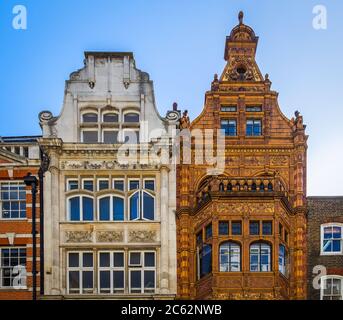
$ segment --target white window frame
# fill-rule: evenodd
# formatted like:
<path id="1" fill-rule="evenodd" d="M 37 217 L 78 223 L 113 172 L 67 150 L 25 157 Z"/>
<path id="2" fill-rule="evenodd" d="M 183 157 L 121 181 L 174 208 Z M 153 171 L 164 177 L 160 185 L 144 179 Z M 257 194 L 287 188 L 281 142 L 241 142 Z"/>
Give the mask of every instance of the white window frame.
<path id="1" fill-rule="evenodd" d="M 105 132 L 117 132 L 117 142 L 115 143 L 110 143 L 113 144 L 119 144 L 119 140 L 120 140 L 119 134 L 120 130 L 116 129 L 103 129 L 101 134 L 102 138 L 102 143 L 105 143 L 105 139 L 104 136 Z"/>
<path id="2" fill-rule="evenodd" d="M 141 215 L 140 219 L 146 221 L 155 221 L 156 219 L 156 196 L 152 192 L 148 192 L 151 190 L 146 189 L 142 189 L 144 190 L 140 191 L 141 210 L 140 215 Z M 154 215 L 152 220 L 150 219 L 146 219 L 144 216 L 144 193 L 146 193 L 154 199 Z"/>
<path id="3" fill-rule="evenodd" d="M 321 225 L 321 229 L 320 246 L 321 255 L 324 256 L 330 256 L 343 255 L 343 223 L 327 223 Z M 341 239 L 335 239 L 341 241 L 341 251 L 339 252 L 324 252 L 323 248 L 324 244 L 324 229 L 327 227 L 337 227 L 341 228 Z"/>
<path id="4" fill-rule="evenodd" d="M 95 190 L 96 188 L 96 184 L 94 182 L 94 178 L 82 178 L 82 184 L 81 182 L 82 190 L 84 191 L 93 192 L 97 190 Z M 85 182 L 87 181 L 92 181 L 93 185 L 93 191 L 91 191 L 87 189 L 85 189 Z"/>
<path id="5" fill-rule="evenodd" d="M 224 273 L 231 272 L 229 273 L 234 273 L 241 272 L 242 268 L 242 251 L 241 246 L 239 243 L 231 241 L 225 241 L 220 244 L 219 249 L 219 268 L 220 272 Z M 239 259 L 238 261 L 239 269 L 240 270 L 232 270 L 232 257 L 233 255 L 237 255 L 237 252 L 233 252 L 232 249 L 233 245 L 234 246 L 239 249 L 238 255 Z M 222 256 L 227 256 L 228 260 L 227 264 L 222 263 Z M 222 266 L 228 266 L 229 270 L 227 271 L 222 271 Z M 225 248 L 225 252 L 223 253 L 222 254 L 222 250 Z M 229 250 L 226 249 L 229 248 Z"/>
<path id="6" fill-rule="evenodd" d="M 99 123 L 99 111 L 89 110 L 85 109 L 87 110 L 83 110 L 83 111 L 80 116 L 81 116 L 80 122 L 83 124 L 88 124 Z M 97 122 L 84 122 L 84 116 L 88 114 L 92 114 L 95 115 L 96 113 L 97 117 Z"/>
<path id="7" fill-rule="evenodd" d="M 66 190 L 67 192 L 71 191 L 75 191 L 80 189 L 80 182 L 78 177 L 74 178 L 70 178 L 66 179 Z M 70 189 L 70 185 L 68 184 L 72 181 L 77 181 L 78 185 L 78 189 Z"/>
<path id="8" fill-rule="evenodd" d="M 94 252 L 90 251 L 68 251 L 67 254 L 67 264 L 66 262 L 67 270 L 67 290 L 68 294 L 73 295 L 89 295 L 94 293 L 95 281 L 95 272 L 94 268 L 95 264 L 95 259 Z M 71 293 L 70 290 L 69 272 L 75 271 L 79 272 L 79 293 Z M 89 289 L 89 293 L 84 293 L 83 290 L 83 280 L 82 278 L 83 272 L 91 272 L 89 271 L 93 272 L 93 288 Z M 93 267 L 83 267 L 83 254 L 92 254 L 93 258 Z M 69 264 L 69 254 L 78 254 L 79 258 L 79 266 L 77 267 L 70 267 Z"/>
<path id="9" fill-rule="evenodd" d="M 322 276 L 320 279 L 320 300 L 323 300 L 324 296 L 328 296 L 326 295 L 324 295 L 325 286 L 323 285 L 325 284 L 327 280 L 340 280 L 341 284 L 341 289 L 340 300 L 343 300 L 343 276 L 335 275 L 325 275 L 327 276 Z M 331 294 L 330 297 L 332 297 Z"/>
<path id="10" fill-rule="evenodd" d="M 156 293 L 157 283 L 157 264 L 156 266 L 157 260 L 157 255 L 156 251 L 150 250 L 146 250 L 148 251 L 130 251 L 128 252 L 129 258 L 130 260 L 130 254 L 133 253 L 140 253 L 141 264 L 139 265 L 130 265 L 130 261 L 129 260 L 128 271 L 129 294 L 154 294 Z M 140 271 L 141 273 L 141 289 L 140 287 L 141 292 L 140 293 L 136 292 L 132 292 L 131 283 L 131 272 L 133 272 L 134 271 Z M 145 288 L 144 283 L 145 278 L 144 275 L 145 271 L 154 271 L 154 288 L 151 289 Z M 154 267 L 146 267 L 145 264 L 145 254 L 148 253 L 153 253 L 154 255 Z M 139 288 L 133 288 L 133 289 L 138 291 Z M 151 290 L 151 292 L 144 292 L 147 290 Z"/>
<path id="11" fill-rule="evenodd" d="M 141 114 L 140 112 L 136 110 L 131 110 L 129 109 L 124 112 L 123 113 L 123 123 L 128 124 L 133 124 L 140 123 L 141 119 Z M 137 122 L 125 122 L 125 116 L 129 114 L 135 114 L 139 116 L 139 121 Z"/>
<path id="12" fill-rule="evenodd" d="M 0 250 L 0 289 L 12 289 L 15 287 L 13 286 L 2 286 L 3 280 L 3 273 L 2 258 L 1 260 L 2 254 L 2 250 L 11 250 L 15 249 L 17 250 L 24 249 L 25 251 L 25 255 L 26 265 L 24 266 L 26 273 L 27 271 L 27 265 L 28 259 L 27 252 L 27 248 L 22 246 L 14 246 L 12 247 L 1 247 Z M 14 289 L 26 290 L 27 288 L 27 272 L 24 278 L 24 285 L 19 287 Z M 17 274 L 14 276 L 11 275 L 11 280 L 15 280 L 13 279 L 19 275 Z M 12 271 L 14 267 L 11 267 Z"/>
<path id="13" fill-rule="evenodd" d="M 85 222 L 92 222 L 97 221 L 96 213 L 96 209 L 94 205 L 94 200 L 95 200 L 93 196 L 91 196 L 84 194 L 75 194 L 77 195 L 72 195 L 68 197 L 67 198 L 67 214 L 68 222 L 72 223 Z M 83 197 L 88 198 L 93 200 L 93 220 L 84 220 L 83 217 Z M 80 198 L 80 220 L 74 221 L 71 220 L 71 211 L 70 200 L 74 198 Z"/>
<path id="14" fill-rule="evenodd" d="M 82 128 L 81 131 L 81 143 L 94 144 L 99 143 L 99 129 L 97 128 Z M 96 132 L 97 132 L 97 142 L 93 142 L 93 143 L 86 142 L 84 141 L 84 137 L 83 133 L 86 132 L 91 132 L 89 131 Z"/>
<path id="15" fill-rule="evenodd" d="M 103 112 L 102 113 L 101 119 L 103 123 L 112 123 L 110 122 L 105 122 L 104 119 L 106 115 L 110 114 L 114 114 L 118 116 L 118 121 L 113 123 L 118 124 L 120 123 L 120 113 L 118 111 L 114 111 L 108 110 Z"/>
<path id="16" fill-rule="evenodd" d="M 1 185 L 5 184 L 11 184 L 20 187 L 20 186 L 25 187 L 25 194 L 26 192 L 26 185 L 23 183 L 25 182 L 17 181 L 1 181 L 0 184 L 0 221 L 22 221 L 27 220 L 27 202 L 25 198 L 25 201 L 26 206 L 25 213 L 25 217 L 20 217 L 20 207 L 19 210 L 19 217 L 17 218 L 13 218 L 11 217 L 7 218 L 3 218 L 2 213 L 3 207 L 3 203 L 6 202 L 11 202 L 12 199 L 8 201 L 9 200 L 5 200 L 5 202 L 2 198 Z M 19 198 L 17 200 L 13 200 L 19 202 L 25 202 L 20 200 Z M 19 197 L 20 191 L 18 190 L 17 192 Z M 11 209 L 10 211 L 10 217 L 11 215 Z"/>
<path id="17" fill-rule="evenodd" d="M 141 205 L 141 190 L 139 189 L 137 190 L 128 196 L 128 221 L 140 221 L 141 219 L 141 209 L 140 211 Z M 135 195 L 138 194 L 138 217 L 135 219 L 131 219 L 131 205 L 130 201 L 133 196 Z"/>
<path id="18" fill-rule="evenodd" d="M 110 180 L 107 178 L 98 178 L 97 181 L 97 189 L 96 189 L 98 192 L 111 189 L 111 187 Z M 108 189 L 102 189 L 101 191 L 100 187 L 100 183 L 106 181 L 108 184 Z"/>
<path id="19" fill-rule="evenodd" d="M 143 190 L 146 190 L 152 192 L 156 192 L 156 179 L 154 178 L 143 178 Z M 146 189 L 145 186 L 145 182 L 148 181 L 153 181 L 154 183 L 154 190 Z"/>
<path id="20" fill-rule="evenodd" d="M 97 205 L 98 211 L 97 209 L 98 215 L 97 220 L 101 222 L 114 222 L 121 223 L 126 221 L 125 213 L 126 211 L 125 197 L 119 194 L 115 194 L 111 193 L 112 194 L 106 194 L 99 197 L 98 197 L 97 201 Z M 124 215 L 124 219 L 122 220 L 114 220 L 113 215 L 113 198 L 115 197 L 119 198 L 123 200 L 124 208 L 123 206 Z M 100 220 L 100 201 L 105 198 L 110 198 L 110 220 Z"/>
<path id="21" fill-rule="evenodd" d="M 119 191 L 120 192 L 125 192 L 126 190 L 125 178 L 115 178 L 113 179 L 112 180 L 112 189 L 115 190 Z M 115 189 L 115 183 L 116 181 L 120 181 L 123 182 L 123 190 Z"/>
<path id="22" fill-rule="evenodd" d="M 103 250 L 98 252 L 98 293 L 101 294 L 108 295 L 113 294 L 117 295 L 124 294 L 126 289 L 125 285 L 126 281 L 126 255 L 125 251 L 115 250 L 117 251 L 107 251 Z M 100 272 L 102 271 L 106 271 L 110 272 L 110 292 L 108 293 L 103 293 L 101 292 L 100 279 Z M 115 271 L 123 271 L 124 280 L 124 284 L 123 288 L 114 288 L 113 285 L 113 275 Z M 100 267 L 100 255 L 103 254 L 109 254 L 110 256 L 110 266 L 108 267 Z M 123 259 L 124 265 L 121 267 L 115 267 L 114 264 L 114 254 L 116 254 L 117 253 L 122 253 L 123 255 Z M 121 292 L 115 292 L 113 291 L 118 290 L 123 291 Z"/>
<path id="23" fill-rule="evenodd" d="M 127 184 L 127 191 L 129 192 L 137 190 L 141 190 L 141 180 L 138 176 L 137 178 L 131 178 L 127 179 L 128 183 Z M 130 182 L 133 181 L 137 181 L 139 182 L 139 186 L 138 189 L 132 189 L 131 191 L 130 186 Z"/>

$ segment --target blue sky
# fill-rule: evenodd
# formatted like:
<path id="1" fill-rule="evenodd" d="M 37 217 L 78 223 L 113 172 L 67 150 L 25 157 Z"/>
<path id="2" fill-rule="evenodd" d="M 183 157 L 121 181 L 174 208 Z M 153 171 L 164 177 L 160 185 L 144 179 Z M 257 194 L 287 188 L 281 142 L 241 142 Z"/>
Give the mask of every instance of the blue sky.
<path id="1" fill-rule="evenodd" d="M 284 114 L 291 118 L 295 110 L 300 110 L 308 127 L 309 141 L 308 195 L 343 195 L 343 171 L 341 167 L 343 156 L 343 112 L 341 94 L 343 86 L 343 16 L 343 2 L 338 0 L 274 0 L 132 0 L 128 1 L 110 0 L 51 0 L 47 1 L 31 0 L 1 0 L 0 5 L 0 35 L 1 39 L 0 62 L 1 75 L 0 80 L 0 136 L 40 134 L 37 115 L 43 109 L 51 110 L 55 114 L 59 114 L 63 102 L 64 82 L 71 72 L 83 66 L 83 52 L 89 50 L 118 51 L 134 51 L 137 67 L 149 73 L 154 81 L 158 108 L 163 116 L 175 100 L 180 107 L 189 110 L 192 119 L 202 111 L 205 90 L 209 89 L 214 73 L 221 73 L 224 66 L 223 57 L 225 38 L 236 24 L 239 10 L 245 10 L 245 23 L 253 27 L 260 39 L 257 56 L 257 60 L 263 74 L 269 73 L 274 89 L 280 93 L 279 102 Z M 28 11 L 28 29 L 19 31 L 12 28 L 12 8 L 18 4 L 25 5 Z M 325 5 L 328 12 L 328 30 L 316 30 L 312 27 L 313 7 L 319 4 Z"/>

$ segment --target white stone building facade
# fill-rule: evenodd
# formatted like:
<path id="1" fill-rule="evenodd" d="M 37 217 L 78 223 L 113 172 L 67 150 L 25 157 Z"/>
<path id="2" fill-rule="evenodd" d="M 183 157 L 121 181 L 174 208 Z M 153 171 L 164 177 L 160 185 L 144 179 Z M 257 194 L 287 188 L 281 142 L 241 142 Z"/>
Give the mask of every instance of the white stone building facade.
<path id="1" fill-rule="evenodd" d="M 136 69 L 133 53 L 99 52 L 85 52 L 85 67 L 71 74 L 66 84 L 63 107 L 60 115 L 55 117 L 48 111 L 43 111 L 39 117 L 44 137 L 39 141 L 42 149 L 49 158 L 50 165 L 44 179 L 44 244 L 44 270 L 45 298 L 63 299 L 170 299 L 176 296 L 176 235 L 175 220 L 176 198 L 176 180 L 175 166 L 161 160 L 161 154 L 168 155 L 173 143 L 170 132 L 178 124 L 179 111 L 170 111 L 165 118 L 161 117 L 156 109 L 153 86 L 148 74 Z"/>

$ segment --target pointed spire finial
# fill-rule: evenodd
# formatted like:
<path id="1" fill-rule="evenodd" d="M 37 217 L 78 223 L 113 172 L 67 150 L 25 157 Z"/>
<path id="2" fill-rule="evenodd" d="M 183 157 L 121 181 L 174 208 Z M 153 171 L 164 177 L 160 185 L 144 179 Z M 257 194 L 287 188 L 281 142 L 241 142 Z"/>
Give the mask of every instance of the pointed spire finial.
<path id="1" fill-rule="evenodd" d="M 240 11 L 238 17 L 240 26 L 242 23 L 243 25 L 244 12 L 242 11 Z"/>

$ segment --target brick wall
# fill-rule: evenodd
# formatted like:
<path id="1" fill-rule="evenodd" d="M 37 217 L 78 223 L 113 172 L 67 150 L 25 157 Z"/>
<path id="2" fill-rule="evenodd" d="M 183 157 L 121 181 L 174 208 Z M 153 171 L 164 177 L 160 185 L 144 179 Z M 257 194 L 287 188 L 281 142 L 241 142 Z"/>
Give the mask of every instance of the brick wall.
<path id="1" fill-rule="evenodd" d="M 315 276 L 312 272 L 314 267 L 318 265 L 326 266 L 327 270 L 327 275 L 343 275 L 343 255 L 335 256 L 321 256 L 320 252 L 321 230 L 321 225 L 323 224 L 336 222 L 343 223 L 343 197 L 308 197 L 308 230 L 307 234 L 308 244 L 308 265 L 309 269 L 308 276 L 308 299 L 315 300 L 320 300 L 320 290 L 314 290 L 312 283 Z"/>

